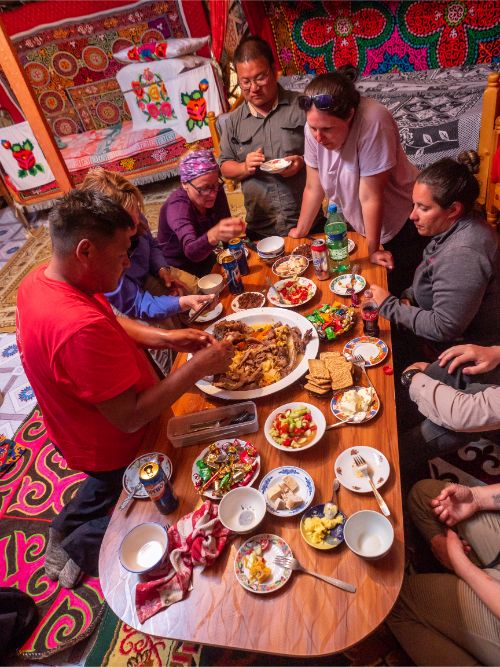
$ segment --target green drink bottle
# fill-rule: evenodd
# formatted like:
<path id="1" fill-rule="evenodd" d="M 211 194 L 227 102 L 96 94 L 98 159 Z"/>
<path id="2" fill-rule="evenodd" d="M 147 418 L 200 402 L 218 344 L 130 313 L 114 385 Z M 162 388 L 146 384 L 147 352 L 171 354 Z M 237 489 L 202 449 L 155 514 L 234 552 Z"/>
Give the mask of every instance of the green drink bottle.
<path id="1" fill-rule="evenodd" d="M 342 214 L 338 211 L 335 203 L 330 203 L 328 207 L 328 214 L 327 221 L 325 225 L 325 235 L 329 258 L 329 271 L 331 275 L 339 275 L 350 272 L 350 264 L 348 248 L 347 226 Z"/>

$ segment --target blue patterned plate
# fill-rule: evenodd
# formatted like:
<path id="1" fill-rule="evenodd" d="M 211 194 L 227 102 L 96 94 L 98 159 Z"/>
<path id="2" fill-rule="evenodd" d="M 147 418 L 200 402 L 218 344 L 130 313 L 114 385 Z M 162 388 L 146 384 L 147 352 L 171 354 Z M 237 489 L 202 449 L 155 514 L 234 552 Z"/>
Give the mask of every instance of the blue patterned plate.
<path id="1" fill-rule="evenodd" d="M 283 466 L 272 470 L 262 479 L 259 486 L 259 491 L 265 496 L 267 511 L 271 514 L 281 517 L 290 517 L 302 513 L 311 503 L 315 493 L 315 485 L 310 475 L 303 469 L 293 466 Z M 299 485 L 299 489 L 296 493 L 301 496 L 304 500 L 300 505 L 292 509 L 275 510 L 266 496 L 269 488 L 280 481 L 286 475 L 293 477 Z"/>
<path id="2" fill-rule="evenodd" d="M 307 518 L 312 518 L 316 517 L 320 518 L 324 518 L 324 511 L 325 503 L 316 505 L 306 511 L 302 517 L 300 524 L 300 529 L 301 535 L 307 544 L 317 549 L 326 550 L 332 549 L 340 545 L 344 540 L 344 526 L 346 521 L 346 517 L 340 510 L 336 516 L 340 515 L 342 518 L 342 522 L 327 531 L 322 541 L 317 544 L 309 540 L 306 535 L 304 528 L 304 523 Z"/>

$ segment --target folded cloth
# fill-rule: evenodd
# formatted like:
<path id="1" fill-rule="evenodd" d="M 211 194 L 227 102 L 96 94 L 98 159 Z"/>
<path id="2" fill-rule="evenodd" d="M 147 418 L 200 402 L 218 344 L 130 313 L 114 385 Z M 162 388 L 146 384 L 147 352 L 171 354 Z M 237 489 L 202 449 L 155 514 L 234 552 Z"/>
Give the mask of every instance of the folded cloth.
<path id="1" fill-rule="evenodd" d="M 183 517 L 174 525 L 168 529 L 169 549 L 169 561 L 166 568 L 167 574 L 154 580 L 138 583 L 136 587 L 136 610 L 141 624 L 159 611 L 184 598 L 188 590 L 194 565 L 211 565 L 221 552 L 225 545 L 230 531 L 223 527 L 218 517 L 218 506 L 207 500 L 202 506 L 193 512 Z"/>

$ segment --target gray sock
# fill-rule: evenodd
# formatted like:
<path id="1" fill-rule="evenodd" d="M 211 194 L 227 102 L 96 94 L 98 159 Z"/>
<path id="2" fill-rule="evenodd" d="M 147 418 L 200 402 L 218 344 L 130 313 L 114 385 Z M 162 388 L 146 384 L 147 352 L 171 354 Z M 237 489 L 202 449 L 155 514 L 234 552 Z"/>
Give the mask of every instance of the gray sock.
<path id="1" fill-rule="evenodd" d="M 54 581 L 58 579 L 60 573 L 69 559 L 69 555 L 65 552 L 60 543 L 63 538 L 62 534 L 52 528 L 49 528 L 49 537 L 47 547 L 45 554 L 45 572 L 50 579 Z"/>
<path id="2" fill-rule="evenodd" d="M 71 559 L 68 559 L 62 570 L 60 572 L 59 577 L 59 581 L 60 585 L 64 588 L 70 589 L 74 588 L 79 581 L 83 574 L 83 572 L 79 566 Z"/>

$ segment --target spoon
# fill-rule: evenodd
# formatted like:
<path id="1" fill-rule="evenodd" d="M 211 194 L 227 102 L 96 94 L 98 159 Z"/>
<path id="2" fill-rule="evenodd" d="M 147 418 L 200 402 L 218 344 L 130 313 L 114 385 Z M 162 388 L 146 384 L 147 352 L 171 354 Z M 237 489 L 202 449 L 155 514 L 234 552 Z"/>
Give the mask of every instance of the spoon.
<path id="1" fill-rule="evenodd" d="M 327 518 L 334 518 L 338 512 L 338 506 L 337 493 L 340 487 L 340 481 L 335 477 L 333 484 L 332 492 L 332 496 L 330 500 L 325 504 L 324 509 L 324 516 Z"/>
<path id="2" fill-rule="evenodd" d="M 340 488 L 340 483 L 338 479 L 339 478 L 335 478 L 333 484 L 332 493 L 332 497 L 330 501 L 331 502 L 338 506 L 337 495 L 338 495 L 338 491 Z"/>
<path id="3" fill-rule="evenodd" d="M 120 505 L 119 508 L 121 510 L 125 510 L 129 505 L 132 501 L 135 493 L 138 492 L 142 485 L 142 482 L 139 481 L 137 485 L 130 491 L 128 495 Z"/>

